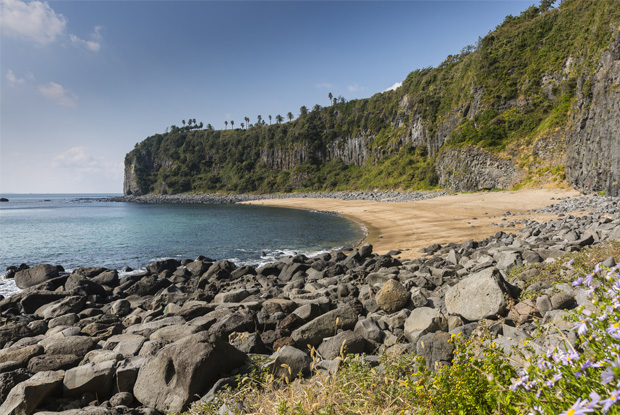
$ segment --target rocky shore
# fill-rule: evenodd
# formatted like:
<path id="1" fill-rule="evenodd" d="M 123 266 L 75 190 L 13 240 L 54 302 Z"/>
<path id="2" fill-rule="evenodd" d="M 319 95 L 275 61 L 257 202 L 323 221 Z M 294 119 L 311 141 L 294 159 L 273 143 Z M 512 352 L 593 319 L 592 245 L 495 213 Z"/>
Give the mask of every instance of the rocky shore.
<path id="1" fill-rule="evenodd" d="M 318 370 L 336 372 L 343 341 L 348 353 L 367 353 L 370 361 L 382 353 L 416 353 L 425 357 L 428 365 L 450 364 L 452 353 L 451 333 L 469 335 L 486 319 L 499 347 L 522 347 L 522 341 L 530 338 L 538 323 L 558 326 L 568 340 L 575 340 L 575 333 L 563 318 L 571 307 L 590 305 L 586 291 L 563 283 L 551 285 L 529 270 L 515 275 L 511 270 L 522 265 L 556 261 L 559 257 L 611 240 L 620 240 L 620 206 L 617 199 L 591 196 L 560 201 L 544 211 L 558 215 L 558 219 L 543 223 L 506 215 L 502 227 L 524 226 L 517 234 L 500 231 L 484 240 L 427 246 L 422 259 L 400 260 L 398 250 L 379 256 L 368 243 L 352 251 L 325 254 L 312 258 L 296 256 L 257 268 L 199 257 L 193 260 L 164 260 L 149 264 L 144 272 L 120 279 L 117 271 L 94 267 L 75 269 L 70 275 L 56 265 L 41 265 L 9 271 L 22 292 L 0 301 L 0 414 L 61 414 L 70 415 L 162 414 L 183 410 L 195 399 L 212 400 L 215 390 L 233 382 L 232 376 L 245 372 L 249 355 L 270 355 L 268 366 L 276 376 L 308 375 L 311 362 L 308 345 L 318 350 Z M 551 335 L 531 340 L 531 345 L 542 351 L 559 343 L 561 337 Z M 566 263 L 560 272 L 569 275 L 575 271 Z M 604 265 L 615 266 L 615 259 L 607 258 Z M 571 216 L 574 211 L 590 212 Z"/>
<path id="2" fill-rule="evenodd" d="M 240 194 L 222 195 L 203 193 L 189 193 L 169 195 L 151 194 L 137 196 L 131 195 L 111 198 L 106 200 L 114 202 L 155 203 L 200 204 L 231 204 L 259 200 L 298 198 L 318 198 L 348 200 L 365 200 L 381 202 L 401 202 L 423 200 L 441 196 L 449 195 L 450 193 L 443 191 L 408 191 L 404 192 L 392 191 L 344 191 L 340 192 L 291 193 L 281 194 Z"/>

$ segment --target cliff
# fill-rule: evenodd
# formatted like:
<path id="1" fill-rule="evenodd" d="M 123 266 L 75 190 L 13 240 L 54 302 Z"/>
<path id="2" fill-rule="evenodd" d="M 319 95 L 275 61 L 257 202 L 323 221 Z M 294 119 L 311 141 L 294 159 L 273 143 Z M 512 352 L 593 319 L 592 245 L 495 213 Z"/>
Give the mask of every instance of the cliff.
<path id="1" fill-rule="evenodd" d="M 572 186 L 587 192 L 604 191 L 611 195 L 619 195 L 620 154 L 618 140 L 620 117 L 620 3 L 616 0 L 566 0 L 557 8 L 532 6 L 517 17 L 509 16 L 492 32 L 457 55 L 450 55 L 439 67 L 413 71 L 397 90 L 374 95 L 368 99 L 340 102 L 325 108 L 316 105 L 310 112 L 303 111 L 295 121 L 269 126 L 257 123 L 248 128 L 224 131 L 181 129 L 175 127 L 169 132 L 152 136 L 140 143 L 126 156 L 124 194 L 169 193 L 196 191 L 258 192 L 384 188 L 423 188 L 438 185 L 454 190 L 505 189 L 524 183 L 567 179 Z"/>

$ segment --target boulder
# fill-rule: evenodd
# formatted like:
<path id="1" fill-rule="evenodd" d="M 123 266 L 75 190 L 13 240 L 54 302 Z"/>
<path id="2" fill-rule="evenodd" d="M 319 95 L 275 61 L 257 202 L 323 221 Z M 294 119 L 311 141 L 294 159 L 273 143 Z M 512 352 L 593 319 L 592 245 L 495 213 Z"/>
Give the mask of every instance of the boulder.
<path id="1" fill-rule="evenodd" d="M 65 374 L 64 371 L 47 371 L 37 373 L 31 378 L 20 383 L 12 389 L 4 402 L 0 407 L 0 414 L 5 415 L 29 415 L 33 413 L 41 401 L 52 395 L 55 395 L 60 388 Z"/>
<path id="2" fill-rule="evenodd" d="M 509 293 L 502 276 L 496 268 L 487 268 L 471 275 L 448 289 L 445 296 L 445 303 L 448 314 L 453 315 L 458 315 L 467 320 L 472 321 L 477 321 L 486 318 L 492 318 L 505 313 L 507 304 L 505 296 Z"/>
<path id="3" fill-rule="evenodd" d="M 98 284 L 113 288 L 119 285 L 120 281 L 117 270 L 109 270 L 104 272 L 103 272 L 96 276 L 92 278 L 93 282 Z"/>
<path id="4" fill-rule="evenodd" d="M 375 301 L 380 308 L 388 313 L 394 313 L 405 307 L 410 298 L 410 293 L 398 280 L 392 279 L 388 279 L 382 287 L 375 297 Z"/>
<path id="5" fill-rule="evenodd" d="M 135 356 L 126 359 L 118 363 L 116 369 L 115 381 L 116 383 L 114 389 L 120 392 L 133 392 L 134 385 L 136 381 L 139 370 L 145 361 L 147 357 L 139 356 Z"/>
<path id="6" fill-rule="evenodd" d="M 139 370 L 133 391 L 136 399 L 145 406 L 167 413 L 185 410 L 193 399 L 206 393 L 218 378 L 219 374 L 227 372 L 245 363 L 246 355 L 227 343 L 222 341 L 211 342 L 207 333 L 202 332 L 163 347 L 155 356 L 147 359 Z"/>
<path id="7" fill-rule="evenodd" d="M 29 379 L 32 375 L 32 373 L 25 369 L 20 367 L 17 367 L 12 370 L 0 373 L 0 402 L 4 402 L 6 399 L 10 391 L 18 384 Z"/>
<path id="8" fill-rule="evenodd" d="M 529 299 L 518 303 L 510 310 L 508 314 L 507 319 L 512 320 L 515 324 L 520 325 L 524 324 L 542 316 L 539 311 L 535 301 L 533 299 Z"/>
<path id="9" fill-rule="evenodd" d="M 365 349 L 365 341 L 360 335 L 350 330 L 339 333 L 333 337 L 324 340 L 318 348 L 318 352 L 323 359 L 330 360 L 342 355 L 363 353 Z"/>
<path id="10" fill-rule="evenodd" d="M 99 363 L 89 363 L 67 370 L 64 377 L 63 384 L 64 396 L 68 397 L 79 396 L 86 392 L 96 393 L 101 398 L 106 398 L 111 395 L 116 362 L 115 360 L 107 360 Z"/>
<path id="11" fill-rule="evenodd" d="M 19 288 L 24 289 L 41 283 L 59 276 L 59 273 L 63 271 L 62 267 L 46 264 L 41 264 L 30 268 L 18 271 L 15 273 L 14 280 L 16 284 Z"/>
<path id="12" fill-rule="evenodd" d="M 225 292 L 218 293 L 215 297 L 213 301 L 215 303 L 235 303 L 240 302 L 252 294 L 245 289 L 239 289 L 237 290 L 233 290 Z"/>
<path id="13" fill-rule="evenodd" d="M 20 304 L 24 313 L 27 314 L 33 314 L 36 310 L 45 305 L 69 296 L 71 295 L 67 292 L 61 291 L 53 291 L 39 290 L 25 293 L 22 297 Z"/>
<path id="14" fill-rule="evenodd" d="M 415 344 L 420 337 L 428 333 L 434 333 L 438 331 L 447 331 L 448 327 L 447 320 L 439 310 L 426 307 L 423 307 L 414 309 L 404 323 L 404 336 L 410 341 Z"/>
<path id="15" fill-rule="evenodd" d="M 14 361 L 19 363 L 24 366 L 28 365 L 29 360 L 35 356 L 39 355 L 43 353 L 43 347 L 37 344 L 28 346 L 12 350 L 10 349 L 0 349 L 0 363 L 4 363 L 10 361 Z"/>
<path id="16" fill-rule="evenodd" d="M 338 329 L 350 329 L 354 327 L 357 321 L 357 313 L 350 305 L 346 304 L 316 318 L 300 327 L 294 331 L 291 336 L 295 343 L 304 347 L 307 345 L 316 346 L 321 343 L 324 338 L 333 336 L 337 333 Z"/>
<path id="17" fill-rule="evenodd" d="M 53 355 L 46 355 L 34 356 L 28 363 L 28 370 L 33 373 L 48 371 L 66 370 L 76 366 L 80 363 L 81 357 L 74 355 L 67 354 Z"/>
<path id="18" fill-rule="evenodd" d="M 294 380 L 300 374 L 308 374 L 310 371 L 310 365 L 312 361 L 309 355 L 294 347 L 290 346 L 283 346 L 275 353 L 270 357 L 271 361 L 265 365 L 276 378 L 286 378 L 290 381 Z"/>
<path id="19" fill-rule="evenodd" d="M 420 337 L 417 342 L 416 347 L 416 355 L 424 357 L 427 369 L 433 369 L 437 367 L 437 365 L 450 365 L 452 361 L 454 349 L 454 344 L 450 342 L 451 336 L 449 333 L 440 333 L 430 333 Z"/>
<path id="20" fill-rule="evenodd" d="M 51 355 L 74 355 L 82 358 L 91 350 L 95 348 L 96 344 L 94 340 L 85 336 L 70 336 L 66 337 L 49 337 L 42 341 L 41 344 L 44 348 L 46 354 Z"/>
<path id="21" fill-rule="evenodd" d="M 565 293 L 560 292 L 555 294 L 551 297 L 551 301 L 552 309 L 557 310 L 570 309 L 574 307 L 575 303 L 575 296 L 571 294 Z"/>
<path id="22" fill-rule="evenodd" d="M 79 313 L 83 308 L 86 302 L 86 297 L 82 296 L 69 296 L 53 302 L 49 304 L 44 305 L 35 311 L 36 315 L 45 319 L 50 319 L 70 313 Z"/>

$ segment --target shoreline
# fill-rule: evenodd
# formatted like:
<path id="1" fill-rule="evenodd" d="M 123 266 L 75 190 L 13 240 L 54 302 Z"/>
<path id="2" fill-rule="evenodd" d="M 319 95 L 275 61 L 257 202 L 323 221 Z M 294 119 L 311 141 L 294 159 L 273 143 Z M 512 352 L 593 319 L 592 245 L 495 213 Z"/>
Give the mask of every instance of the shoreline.
<path id="1" fill-rule="evenodd" d="M 291 197 L 287 198 L 254 200 L 238 202 L 242 204 L 273 206 L 307 210 L 326 210 L 334 212 L 359 224 L 366 229 L 366 238 L 359 243 L 358 247 L 367 242 L 372 244 L 380 255 L 392 251 L 401 250 L 400 257 L 404 259 L 414 259 L 423 255 L 419 250 L 433 244 L 461 243 L 470 240 L 482 239 L 501 230 L 519 230 L 525 220 L 545 221 L 558 218 L 556 213 L 539 211 L 564 200 L 583 196 L 575 190 L 549 189 L 530 190 L 449 194 L 442 194 L 435 197 L 409 201 L 387 202 L 371 200 L 351 200 L 304 197 L 300 198 Z"/>

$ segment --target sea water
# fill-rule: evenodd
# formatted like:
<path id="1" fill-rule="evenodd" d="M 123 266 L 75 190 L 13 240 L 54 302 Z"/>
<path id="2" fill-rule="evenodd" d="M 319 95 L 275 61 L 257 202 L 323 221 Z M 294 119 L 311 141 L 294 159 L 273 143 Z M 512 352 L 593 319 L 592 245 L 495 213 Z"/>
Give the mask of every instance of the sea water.
<path id="1" fill-rule="evenodd" d="M 191 259 L 201 255 L 218 260 L 227 259 L 239 265 L 260 265 L 293 254 L 312 255 L 357 244 L 363 237 L 363 231 L 358 224 L 344 218 L 324 213 L 283 208 L 249 205 L 217 205 L 141 204 L 104 201 L 109 195 L 38 195 L 1 195 L 10 201 L 0 203 L 0 276 L 10 266 L 45 264 L 61 265 L 67 270 L 85 266 L 99 266 L 120 270 L 125 268 L 142 269 L 146 264 L 162 258 Z M 11 280 L 0 278 L 0 294 L 6 296 L 19 291 Z"/>

